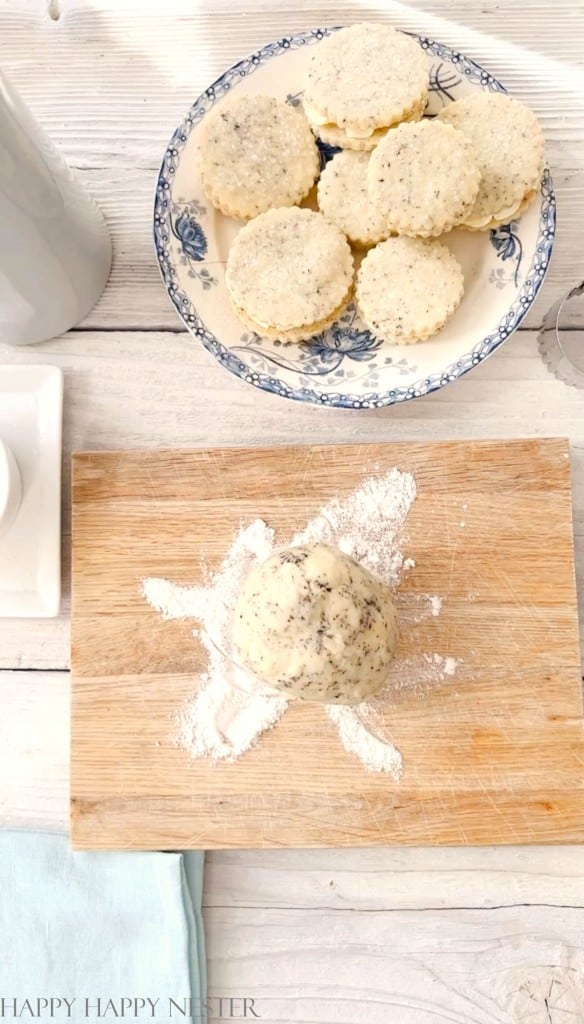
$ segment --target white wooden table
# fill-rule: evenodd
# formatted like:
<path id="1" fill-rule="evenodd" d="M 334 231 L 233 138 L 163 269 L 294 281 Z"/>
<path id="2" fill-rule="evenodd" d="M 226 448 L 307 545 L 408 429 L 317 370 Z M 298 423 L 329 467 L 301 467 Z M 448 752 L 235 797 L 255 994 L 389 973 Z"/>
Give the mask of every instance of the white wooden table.
<path id="1" fill-rule="evenodd" d="M 584 224 L 584 2 L 529 0 L 369 0 L 23 0 L 0 0 L 0 60 L 28 103 L 101 204 L 116 243 L 114 270 L 105 296 L 80 328 L 37 348 L 13 350 L 0 346 L 0 364 L 56 363 L 65 371 L 63 528 L 65 589 L 61 618 L 42 622 L 0 621 L 0 824 L 59 829 L 66 828 L 69 688 L 69 462 L 71 450 L 235 443 L 567 435 L 572 442 L 577 560 L 580 593 L 584 596 L 584 395 L 549 377 L 536 351 L 536 331 L 549 304 L 584 275 L 582 232 Z M 262 42 L 297 29 L 390 15 L 396 25 L 420 30 L 476 57 L 535 108 L 544 123 L 559 203 L 559 236 L 551 272 L 526 327 L 472 374 L 427 399 L 388 410 L 362 414 L 300 406 L 254 391 L 228 374 L 183 331 L 159 281 L 151 244 L 151 204 L 156 170 L 167 139 L 194 96 L 224 68 Z M 265 1021 L 455 1024 L 573 1024 L 584 1019 L 584 852 L 577 847 L 214 853 L 207 858 L 205 904 L 211 993 L 255 997 L 257 1011 Z"/>

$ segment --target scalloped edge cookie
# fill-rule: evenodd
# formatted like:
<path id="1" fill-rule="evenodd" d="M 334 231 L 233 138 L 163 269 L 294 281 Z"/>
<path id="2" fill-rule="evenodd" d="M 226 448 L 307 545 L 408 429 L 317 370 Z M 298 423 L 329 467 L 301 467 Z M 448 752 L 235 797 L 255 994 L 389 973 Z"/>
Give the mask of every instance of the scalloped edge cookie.
<path id="1" fill-rule="evenodd" d="M 199 176 L 204 193 L 214 206 L 225 215 L 244 220 L 252 218 L 274 207 L 293 206 L 307 195 L 318 176 L 320 165 L 319 153 L 310 127 L 303 114 L 284 102 L 269 96 L 232 96 L 212 110 L 203 122 L 199 152 Z"/>
<path id="2" fill-rule="evenodd" d="M 364 259 L 357 274 L 356 291 L 356 302 L 363 320 L 373 334 L 391 344 L 407 345 L 426 340 L 440 330 L 452 316 L 462 300 L 464 289 L 463 271 L 457 260 L 447 246 L 435 240 L 403 237 L 388 238 L 371 250 Z"/>
<path id="3" fill-rule="evenodd" d="M 372 204 L 384 214 L 389 232 L 418 237 L 433 237 L 443 234 L 464 221 L 472 209 L 479 190 L 481 177 L 472 145 L 464 133 L 441 121 L 426 119 L 417 123 L 402 124 L 391 131 L 372 153 L 368 170 L 368 188 Z"/>
<path id="4" fill-rule="evenodd" d="M 307 341 L 316 335 L 330 327 L 341 315 L 351 300 L 353 295 L 352 285 L 345 297 L 335 310 L 325 318 L 317 322 L 295 329 L 286 330 L 276 327 L 267 327 L 257 324 L 244 310 L 232 303 L 233 308 L 237 316 L 248 329 L 261 337 L 274 341 L 279 340 L 293 342 Z"/>
<path id="5" fill-rule="evenodd" d="M 312 115 L 310 121 L 368 134 L 399 122 L 413 109 L 427 101 L 430 65 L 425 53 L 416 40 L 386 24 L 363 22 L 334 32 L 313 48 L 305 70 L 303 88 L 305 102 Z"/>
<path id="6" fill-rule="evenodd" d="M 532 110 L 521 102 L 501 93 L 485 92 L 463 98 L 448 105 L 437 115 L 440 121 L 450 124 L 466 135 L 473 146 L 481 175 L 481 183 L 475 204 L 462 223 L 471 230 L 489 230 L 519 216 L 535 196 L 543 175 L 545 159 L 545 142 L 542 128 Z"/>
<path id="7" fill-rule="evenodd" d="M 327 164 L 322 173 L 317 186 L 317 194 L 319 209 L 329 220 L 338 225 L 352 244 L 365 249 L 387 238 L 390 232 L 387 226 L 386 219 L 370 201 L 367 186 L 367 170 L 370 158 L 368 153 L 345 150 L 335 155 Z"/>
<path id="8" fill-rule="evenodd" d="M 354 273 L 353 256 L 343 232 L 320 213 L 296 207 L 285 207 L 268 211 L 248 223 L 235 238 L 228 255 L 226 269 L 226 286 L 235 311 L 245 324 L 261 336 L 303 341 L 323 329 L 335 320 L 348 302 L 352 292 Z"/>
<path id="9" fill-rule="evenodd" d="M 481 224 L 481 226 L 476 226 L 465 223 L 458 225 L 458 229 L 471 232 L 484 232 L 494 230 L 502 225 L 518 220 L 531 205 L 538 194 L 538 190 L 535 189 L 526 195 L 518 207 L 512 210 L 501 211 L 499 218 L 493 218 L 485 224 Z"/>

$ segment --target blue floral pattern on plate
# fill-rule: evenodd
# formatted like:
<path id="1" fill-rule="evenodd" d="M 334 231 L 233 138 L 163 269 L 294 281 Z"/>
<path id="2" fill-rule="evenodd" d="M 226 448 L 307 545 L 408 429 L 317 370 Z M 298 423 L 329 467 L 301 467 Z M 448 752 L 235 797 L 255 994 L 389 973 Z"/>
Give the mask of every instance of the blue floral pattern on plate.
<path id="1" fill-rule="evenodd" d="M 491 243 L 495 249 L 498 257 L 505 261 L 510 260 L 514 260 L 514 268 L 512 274 L 513 283 L 517 286 L 519 282 L 520 268 L 522 260 L 523 250 L 522 244 L 518 232 L 518 223 L 515 221 L 490 231 L 490 237 Z"/>
<path id="2" fill-rule="evenodd" d="M 176 218 L 174 222 L 171 221 L 173 232 L 181 243 L 184 254 L 189 258 L 199 261 L 204 259 L 207 249 L 207 242 L 205 234 L 200 224 L 194 217 L 190 215 L 186 207 Z"/>
<path id="3" fill-rule="evenodd" d="M 169 141 L 158 177 L 154 207 L 154 238 L 160 271 L 171 301 L 190 332 L 225 368 L 254 387 L 288 398 L 317 404 L 357 409 L 383 407 L 428 394 L 459 378 L 494 352 L 521 323 L 541 286 L 550 260 L 555 231 L 555 198 L 548 168 L 544 173 L 540 196 L 525 218 L 484 235 L 462 244 L 480 246 L 486 269 L 479 288 L 485 295 L 484 307 L 500 309 L 494 321 L 483 314 L 481 324 L 454 341 L 441 335 L 412 349 L 383 344 L 367 330 L 352 307 L 330 329 L 299 345 L 264 340 L 253 334 L 244 334 L 230 310 L 224 283 L 225 244 L 214 218 L 219 216 L 205 207 L 194 176 L 184 174 L 178 187 L 183 162 L 188 161 L 189 140 L 213 105 L 233 88 L 246 87 L 251 75 L 265 76 L 257 92 L 270 90 L 264 83 L 273 59 L 287 59 L 272 79 L 272 90 L 297 107 L 302 99 L 296 88 L 302 73 L 292 73 L 292 63 L 303 49 L 316 43 L 336 29 L 318 29 L 275 40 L 230 68 L 200 95 Z M 505 92 L 504 87 L 479 64 L 457 51 L 425 37 L 416 37 L 431 61 L 428 115 L 433 116 L 447 103 L 476 88 Z M 334 148 L 320 145 L 322 164 L 334 154 Z"/>
<path id="4" fill-rule="evenodd" d="M 200 268 L 193 267 L 192 263 L 198 263 L 204 260 L 208 249 L 207 239 L 200 222 L 201 218 L 205 216 L 207 211 L 205 206 L 195 200 L 189 202 L 179 199 L 176 203 L 172 202 L 170 208 L 169 222 L 172 233 L 179 242 L 181 251 L 179 258 L 182 265 L 188 266 L 188 276 L 200 282 L 205 291 L 217 284 L 217 280 L 206 267 Z"/>
<path id="5" fill-rule="evenodd" d="M 362 387 L 377 387 L 380 369 L 392 365 L 400 375 L 415 373 L 417 369 L 414 363 L 402 356 L 396 359 L 385 352 L 383 343 L 360 325 L 355 308 L 351 306 L 329 330 L 320 333 L 301 345 L 276 341 L 267 341 L 256 334 L 242 334 L 240 345 L 232 347 L 230 351 L 244 353 L 255 370 L 265 373 L 276 367 L 288 371 L 293 371 L 304 386 L 310 386 L 311 378 L 319 378 L 319 386 L 325 389 L 338 387 L 341 381 L 351 380 L 353 384 L 358 381 Z"/>

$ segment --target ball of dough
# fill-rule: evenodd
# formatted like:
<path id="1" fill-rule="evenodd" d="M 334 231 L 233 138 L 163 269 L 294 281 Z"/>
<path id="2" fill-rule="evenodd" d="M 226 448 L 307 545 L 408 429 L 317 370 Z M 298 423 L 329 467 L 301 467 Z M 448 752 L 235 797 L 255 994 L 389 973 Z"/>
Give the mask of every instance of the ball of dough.
<path id="1" fill-rule="evenodd" d="M 295 697 L 306 700 L 340 704 L 356 704 L 377 693 L 385 681 L 397 645 L 398 631 L 396 611 L 390 590 L 349 556 L 324 544 L 317 543 L 283 549 L 251 570 L 245 582 L 236 607 L 233 640 L 242 664 L 267 683 Z"/>

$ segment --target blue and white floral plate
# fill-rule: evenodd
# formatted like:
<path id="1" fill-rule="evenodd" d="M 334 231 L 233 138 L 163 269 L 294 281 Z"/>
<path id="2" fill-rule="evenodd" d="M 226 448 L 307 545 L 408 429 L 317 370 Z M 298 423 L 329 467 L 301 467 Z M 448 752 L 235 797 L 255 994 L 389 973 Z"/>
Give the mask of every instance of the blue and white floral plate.
<path id="1" fill-rule="evenodd" d="M 154 209 L 154 235 L 160 269 L 168 294 L 189 331 L 230 371 L 259 389 L 300 401 L 347 408 L 371 408 L 390 405 L 427 394 L 460 377 L 496 349 L 519 326 L 541 286 L 550 259 L 555 231 L 555 201 L 550 173 L 546 168 L 539 196 L 520 220 L 487 233 L 453 231 L 446 239 L 463 266 L 466 295 L 450 323 L 431 340 L 409 347 L 390 346 L 371 336 L 352 307 L 330 328 L 304 344 L 270 342 L 246 331 L 232 311 L 225 283 L 225 264 L 229 247 L 240 225 L 214 210 L 201 191 L 197 170 L 197 141 L 203 117 L 228 93 L 271 94 L 297 104 L 308 51 L 333 29 L 319 29 L 276 40 L 228 70 L 196 100 L 169 142 L 159 174 Z M 431 91 L 428 115 L 436 114 L 444 105 L 476 90 L 505 91 L 502 85 L 473 60 L 441 44 L 419 36 L 431 66 Z M 334 152 L 324 145 L 321 149 L 323 164 Z"/>

